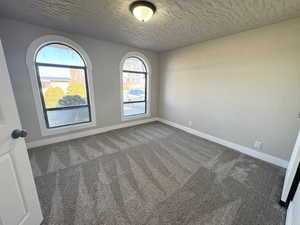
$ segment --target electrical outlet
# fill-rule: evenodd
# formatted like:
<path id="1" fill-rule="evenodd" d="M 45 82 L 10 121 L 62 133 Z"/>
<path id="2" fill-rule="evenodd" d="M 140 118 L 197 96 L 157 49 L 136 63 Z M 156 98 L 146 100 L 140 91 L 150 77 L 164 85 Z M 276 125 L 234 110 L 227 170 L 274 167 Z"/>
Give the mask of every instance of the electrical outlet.
<path id="1" fill-rule="evenodd" d="M 192 127 L 193 124 L 192 121 L 188 121 L 188 126 L 191 127 Z"/>
<path id="2" fill-rule="evenodd" d="M 261 150 L 263 146 L 263 142 L 262 141 L 258 141 L 258 140 L 254 142 L 254 148 L 260 150 Z"/>

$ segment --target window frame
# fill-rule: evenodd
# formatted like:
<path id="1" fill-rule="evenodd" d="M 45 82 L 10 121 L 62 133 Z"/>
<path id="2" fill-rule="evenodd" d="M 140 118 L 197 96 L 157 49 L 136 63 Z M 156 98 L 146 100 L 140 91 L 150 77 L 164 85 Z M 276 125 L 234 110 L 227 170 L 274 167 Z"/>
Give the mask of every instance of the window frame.
<path id="1" fill-rule="evenodd" d="M 151 112 L 150 108 L 151 98 L 150 99 L 151 93 L 151 88 L 150 90 L 151 84 L 151 68 L 149 60 L 142 54 L 138 52 L 128 52 L 122 59 L 120 65 L 120 86 L 121 106 L 121 120 L 124 121 L 137 119 L 149 117 L 151 116 Z M 123 89 L 123 72 L 132 73 L 136 73 L 145 74 L 145 100 L 141 101 L 136 101 L 124 102 Z M 124 115 L 124 104 L 136 103 L 140 103 L 138 102 L 145 102 L 145 113 L 127 116 Z M 123 70 L 123 68 L 124 62 L 129 58 L 136 58 L 140 60 L 144 65 L 146 70 L 146 72 L 137 71 L 133 71 Z"/>
<path id="2" fill-rule="evenodd" d="M 26 60 L 29 72 L 31 79 L 33 94 L 35 102 L 37 114 L 42 136 L 53 135 L 90 127 L 96 126 L 94 100 L 94 94 L 92 76 L 92 66 L 89 58 L 87 54 L 80 45 L 73 41 L 67 38 L 60 36 L 52 35 L 48 35 L 37 39 L 32 42 L 29 47 L 27 51 L 27 55 Z M 47 116 L 47 110 L 44 103 L 41 86 L 41 81 L 39 77 L 38 64 L 42 66 L 66 67 L 70 68 L 75 67 L 79 69 L 84 69 L 87 97 L 87 105 L 89 109 L 89 114 L 90 120 L 82 122 L 71 124 L 62 125 L 53 127 L 49 127 Z M 55 64 L 40 63 L 36 62 L 36 57 L 39 51 L 44 47 L 53 44 L 57 44 L 64 45 L 70 48 L 79 54 L 83 61 L 85 65 L 84 67 L 78 66 L 71 66 L 67 65 Z M 69 107 L 65 107 L 53 108 L 56 110 L 61 110 L 58 108 L 66 108 L 71 109 Z M 86 105 L 82 106 L 74 106 L 77 108 L 82 107 L 86 107 Z"/>

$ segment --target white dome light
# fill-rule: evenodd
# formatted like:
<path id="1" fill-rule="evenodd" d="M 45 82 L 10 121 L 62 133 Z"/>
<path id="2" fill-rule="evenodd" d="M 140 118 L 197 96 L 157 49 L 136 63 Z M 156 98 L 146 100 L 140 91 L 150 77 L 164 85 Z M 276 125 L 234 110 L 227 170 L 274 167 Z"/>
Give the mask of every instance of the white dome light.
<path id="1" fill-rule="evenodd" d="M 133 2 L 130 6 L 130 10 L 137 20 L 142 21 L 140 22 L 145 22 L 149 21 L 155 12 L 156 11 L 156 7 L 151 3 L 146 1 L 135 1 L 137 2 Z"/>

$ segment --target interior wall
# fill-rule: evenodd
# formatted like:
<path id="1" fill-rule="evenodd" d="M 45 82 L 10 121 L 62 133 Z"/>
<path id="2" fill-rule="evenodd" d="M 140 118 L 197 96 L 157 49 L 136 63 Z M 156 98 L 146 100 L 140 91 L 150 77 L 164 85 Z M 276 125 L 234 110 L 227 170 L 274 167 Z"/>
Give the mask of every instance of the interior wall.
<path id="1" fill-rule="evenodd" d="M 64 36 L 78 43 L 88 54 L 91 60 L 93 68 L 93 79 L 97 128 L 113 125 L 121 123 L 120 88 L 120 61 L 125 54 L 131 51 L 137 51 L 145 55 L 150 61 L 152 70 L 151 79 L 151 116 L 157 116 L 158 79 L 158 57 L 157 53 L 142 50 L 119 44 L 94 39 L 79 35 L 68 33 L 33 25 L 0 18 L 0 35 L 6 56 L 8 67 L 22 125 L 24 129 L 28 130 L 29 135 L 26 141 L 31 141 L 40 140 L 47 137 L 42 137 L 41 134 L 37 117 L 30 79 L 26 63 L 26 57 L 27 49 L 31 42 L 37 38 L 46 35 L 59 35 Z"/>
<path id="2" fill-rule="evenodd" d="M 263 141 L 263 147 L 260 151 L 288 161 L 300 124 L 297 118 L 300 108 L 300 18 L 281 23 L 241 33 L 163 53 L 160 56 L 160 82 L 159 115 L 163 118 L 185 126 L 189 126 L 189 121 L 192 121 L 192 128 L 219 138 L 254 149 L 255 140 Z"/>

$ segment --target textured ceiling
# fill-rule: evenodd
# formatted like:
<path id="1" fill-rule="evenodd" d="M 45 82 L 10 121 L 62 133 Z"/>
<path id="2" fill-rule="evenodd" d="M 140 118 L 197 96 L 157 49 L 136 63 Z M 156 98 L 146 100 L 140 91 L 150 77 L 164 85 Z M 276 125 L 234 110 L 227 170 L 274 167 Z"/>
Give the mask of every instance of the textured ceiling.
<path id="1" fill-rule="evenodd" d="M 262 26 L 295 17 L 300 16 L 300 0 L 151 0 L 157 7 L 157 11 L 153 18 L 147 23 L 142 23 L 136 20 L 131 14 L 128 9 L 129 4 L 134 0 L 0 0 L 0 16 L 25 21 L 34 24 L 42 25 L 69 32 L 77 33 L 100 39 L 108 40 L 150 50 L 159 51 L 164 51 L 215 38 Z"/>

